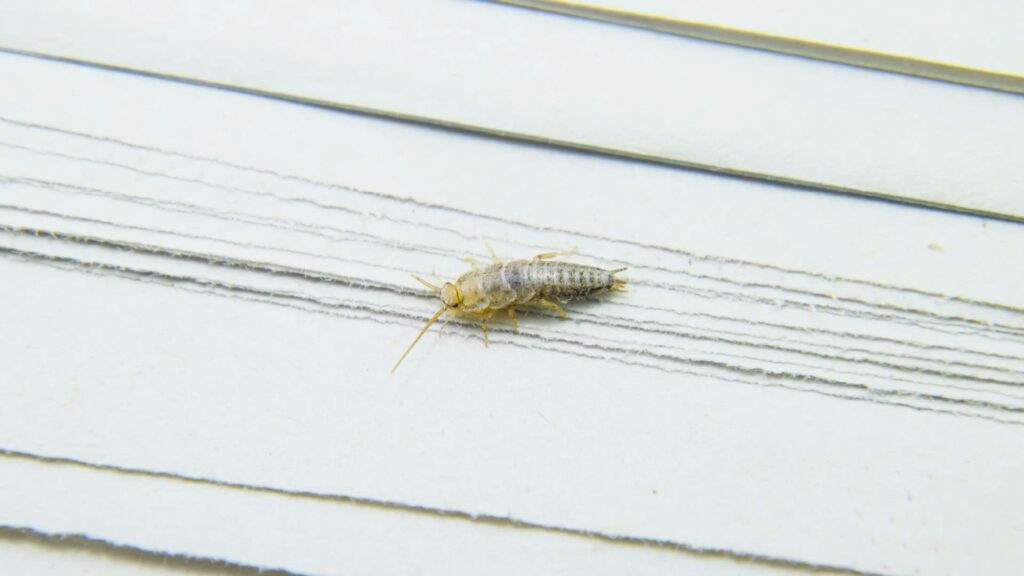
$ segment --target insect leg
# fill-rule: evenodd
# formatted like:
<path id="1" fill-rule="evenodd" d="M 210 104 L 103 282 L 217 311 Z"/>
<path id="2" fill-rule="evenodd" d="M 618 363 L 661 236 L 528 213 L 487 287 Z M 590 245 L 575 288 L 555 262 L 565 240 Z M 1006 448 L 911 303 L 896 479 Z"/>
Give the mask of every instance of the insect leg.
<path id="1" fill-rule="evenodd" d="M 507 308 L 507 312 L 512 322 L 513 328 L 514 333 L 518 334 L 518 323 L 515 311 L 516 310 L 512 307 Z"/>
<path id="2" fill-rule="evenodd" d="M 488 346 L 488 326 L 487 324 L 490 318 L 490 316 L 483 318 L 481 324 L 483 333 L 485 348 L 489 347 Z"/>
<path id="3" fill-rule="evenodd" d="M 535 256 L 534 260 L 543 260 L 552 259 L 560 257 L 568 257 L 573 255 L 577 253 L 577 248 L 578 247 L 574 246 L 569 249 L 565 251 L 555 251 L 543 253 Z"/>
<path id="4" fill-rule="evenodd" d="M 502 262 L 501 258 L 497 255 L 492 246 L 489 243 L 485 242 L 484 243 L 490 254 L 492 258 L 493 263 L 497 264 Z"/>
<path id="5" fill-rule="evenodd" d="M 541 299 L 536 302 L 542 306 L 556 311 L 560 314 L 563 320 L 569 319 L 566 310 L 562 306 L 555 302 L 547 299 Z"/>

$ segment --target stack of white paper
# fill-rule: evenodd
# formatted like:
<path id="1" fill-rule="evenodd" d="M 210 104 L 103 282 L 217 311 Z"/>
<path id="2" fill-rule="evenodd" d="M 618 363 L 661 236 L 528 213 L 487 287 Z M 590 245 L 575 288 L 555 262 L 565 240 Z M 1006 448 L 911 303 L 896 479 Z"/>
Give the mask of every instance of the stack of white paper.
<path id="1" fill-rule="evenodd" d="M 0 350 L 0 565 L 23 571 L 366 573 L 805 573 L 1010 573 L 1023 560 L 1024 510 L 1016 496 L 1024 471 L 1024 313 L 1019 260 L 1024 236 L 1018 140 L 1024 115 L 1017 96 L 717 45 L 486 3 L 432 2 L 180 5 L 146 10 L 115 0 L 89 8 L 7 4 L 0 71 L 9 89 L 0 92 L 0 318 L 7 329 Z M 464 257 L 489 260 L 488 244 L 504 259 L 578 246 L 577 262 L 627 270 L 630 291 L 573 304 L 567 322 L 541 309 L 520 316 L 519 333 L 495 320 L 486 350 L 478 324 L 457 320 L 430 332 L 393 376 L 387 372 L 439 304 L 409 274 L 448 280 L 468 269 Z M 337 109 L 359 108 L 461 124 L 462 132 Z M 673 167 L 681 162 L 747 173 L 746 177 Z M 186 82 L 87 65 L 85 61 L 197 81 Z M 210 82 L 281 94 L 259 97 Z M 550 139 L 548 147 L 523 143 L 523 135 Z M 927 210 L 891 200 L 941 205 Z"/>

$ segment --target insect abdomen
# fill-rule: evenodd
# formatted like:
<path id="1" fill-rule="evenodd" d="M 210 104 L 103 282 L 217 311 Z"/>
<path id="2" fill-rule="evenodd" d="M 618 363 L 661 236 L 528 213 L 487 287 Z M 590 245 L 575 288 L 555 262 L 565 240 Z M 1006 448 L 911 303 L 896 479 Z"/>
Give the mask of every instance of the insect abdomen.
<path id="1" fill-rule="evenodd" d="M 614 285 L 615 281 L 612 273 L 595 267 L 575 264 L 534 260 L 510 262 L 503 267 L 502 274 L 507 285 L 525 300 L 531 300 L 538 297 L 566 300 L 582 297 L 598 291 L 609 289 Z"/>

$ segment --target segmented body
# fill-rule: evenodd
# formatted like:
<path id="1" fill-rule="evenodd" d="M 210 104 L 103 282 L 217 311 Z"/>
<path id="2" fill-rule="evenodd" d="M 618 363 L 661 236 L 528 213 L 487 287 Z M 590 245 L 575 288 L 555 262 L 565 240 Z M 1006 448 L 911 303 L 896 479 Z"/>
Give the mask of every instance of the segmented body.
<path id="1" fill-rule="evenodd" d="M 533 259 L 502 262 L 472 270 L 459 277 L 455 282 L 462 296 L 462 304 L 458 312 L 465 314 L 480 314 L 512 307 L 535 304 L 543 300 L 565 302 L 617 287 L 621 281 L 615 278 L 613 272 L 590 266 L 570 263 Z"/>

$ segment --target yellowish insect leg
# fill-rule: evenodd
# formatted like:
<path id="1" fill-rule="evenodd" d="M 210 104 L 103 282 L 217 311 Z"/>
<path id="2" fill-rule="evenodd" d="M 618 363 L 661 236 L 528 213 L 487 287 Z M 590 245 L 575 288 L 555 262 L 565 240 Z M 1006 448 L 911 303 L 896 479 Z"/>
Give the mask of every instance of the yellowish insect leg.
<path id="1" fill-rule="evenodd" d="M 514 333 L 518 334 L 518 323 L 516 315 L 514 308 L 511 307 L 507 309 L 508 314 L 513 326 Z"/>
<path id="2" fill-rule="evenodd" d="M 568 315 L 566 311 L 562 306 L 557 303 L 550 300 L 542 299 L 538 301 L 538 304 L 544 307 L 557 311 L 561 316 L 563 320 L 568 320 Z"/>
<path id="3" fill-rule="evenodd" d="M 501 258 L 497 255 L 492 246 L 489 243 L 485 242 L 484 243 L 490 254 L 492 258 L 493 263 L 497 264 L 502 262 Z"/>
<path id="4" fill-rule="evenodd" d="M 577 248 L 578 247 L 574 246 L 569 249 L 565 251 L 555 251 L 543 253 L 536 256 L 535 257 L 536 260 L 543 260 L 552 259 L 560 257 L 568 257 L 573 255 L 577 253 Z"/>

